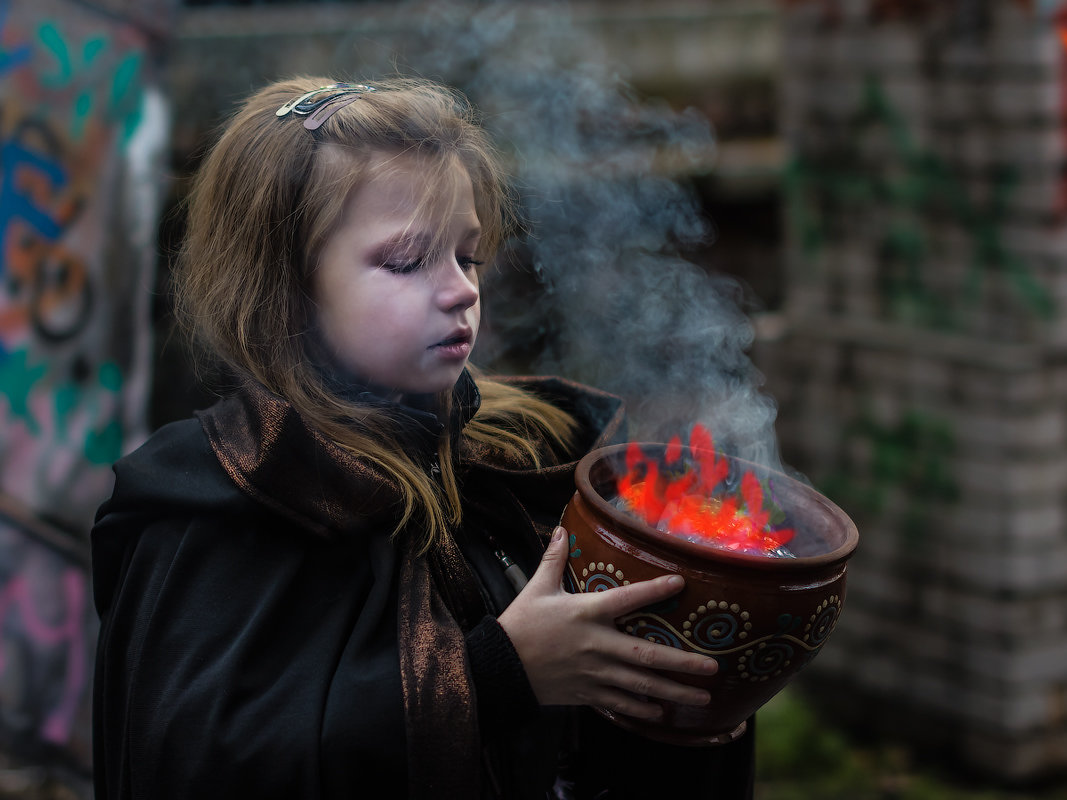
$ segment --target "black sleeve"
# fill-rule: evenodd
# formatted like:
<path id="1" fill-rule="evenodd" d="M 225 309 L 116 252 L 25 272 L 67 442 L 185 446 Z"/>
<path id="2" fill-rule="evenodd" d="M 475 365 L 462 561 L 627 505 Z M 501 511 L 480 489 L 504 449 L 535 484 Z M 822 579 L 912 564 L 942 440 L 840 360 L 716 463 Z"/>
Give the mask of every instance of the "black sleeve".
<path id="1" fill-rule="evenodd" d="M 520 659 L 505 631 L 493 616 L 487 616 L 465 636 L 478 706 L 479 725 L 484 739 L 537 716 L 539 706 Z"/>

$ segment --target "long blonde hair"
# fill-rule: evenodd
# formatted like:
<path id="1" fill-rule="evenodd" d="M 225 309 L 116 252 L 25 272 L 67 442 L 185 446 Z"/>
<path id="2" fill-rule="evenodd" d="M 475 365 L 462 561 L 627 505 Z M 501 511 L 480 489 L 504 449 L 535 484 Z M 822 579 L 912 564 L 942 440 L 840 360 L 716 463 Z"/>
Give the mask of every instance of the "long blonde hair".
<path id="1" fill-rule="evenodd" d="M 426 173 L 427 188 L 418 211 L 432 204 L 439 184 L 461 166 L 470 177 L 483 234 L 477 258 L 488 262 L 506 236 L 514 219 L 499 159 L 464 98 L 451 90 L 429 82 L 404 79 L 374 83 L 375 90 L 338 109 L 315 131 L 305 129 L 299 119 L 275 116 L 278 108 L 308 91 L 333 83 L 329 78 L 300 77 L 271 84 L 251 96 L 234 114 L 199 169 L 187 202 L 188 226 L 175 277 L 176 313 L 196 343 L 244 379 L 256 381 L 291 404 L 307 422 L 344 448 L 374 465 L 398 486 L 404 500 L 394 533 L 409 525 L 422 527 L 421 545 L 426 549 L 460 522 L 462 511 L 450 436 L 442 436 L 439 447 L 440 485 L 402 447 L 402 423 L 382 408 L 357 404 L 331 391 L 316 363 L 309 279 L 326 240 L 338 224 L 346 197 L 366 178 L 370 163 L 381 154 L 413 153 L 434 169 Z M 478 381 L 483 404 L 462 435 L 491 447 L 511 461 L 540 467 L 543 450 L 567 451 L 575 422 L 566 412 L 515 387 L 484 379 Z M 448 420 L 450 391 L 439 397 L 439 415 Z"/>

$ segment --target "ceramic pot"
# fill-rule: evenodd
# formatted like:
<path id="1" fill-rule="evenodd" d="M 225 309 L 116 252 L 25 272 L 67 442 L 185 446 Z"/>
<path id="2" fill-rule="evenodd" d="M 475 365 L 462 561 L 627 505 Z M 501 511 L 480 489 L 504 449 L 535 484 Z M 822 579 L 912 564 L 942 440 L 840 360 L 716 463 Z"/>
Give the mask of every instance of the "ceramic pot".
<path id="1" fill-rule="evenodd" d="M 634 635 L 717 658 L 720 670 L 710 678 L 671 673 L 677 680 L 706 688 L 713 695 L 710 705 L 699 707 L 664 703 L 664 715 L 658 722 L 643 721 L 599 710 L 618 725 L 659 741 L 691 745 L 723 744 L 742 735 L 748 718 L 777 693 L 818 654 L 836 625 L 845 597 L 846 562 L 859 542 L 857 528 L 843 511 L 812 488 L 781 473 L 727 456 L 731 468 L 723 486 L 727 492 L 738 486 L 745 471 L 752 471 L 765 485 L 796 534 L 787 546 L 796 558 L 741 554 L 686 540 L 654 528 L 614 506 L 616 477 L 624 471 L 626 444 L 594 450 L 578 463 L 575 493 L 560 521 L 570 534 L 570 554 L 564 580 L 572 592 L 595 592 L 667 574 L 681 574 L 687 582 L 682 592 L 663 603 L 617 619 L 618 628 Z M 645 456 L 663 461 L 666 445 L 642 444 Z"/>

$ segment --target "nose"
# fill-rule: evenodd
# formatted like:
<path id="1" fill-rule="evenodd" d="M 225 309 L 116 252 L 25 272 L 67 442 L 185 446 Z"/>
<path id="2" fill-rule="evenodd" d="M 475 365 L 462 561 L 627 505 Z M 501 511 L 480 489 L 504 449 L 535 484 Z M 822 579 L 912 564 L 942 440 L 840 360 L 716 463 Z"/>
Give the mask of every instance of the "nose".
<path id="1" fill-rule="evenodd" d="M 475 305 L 479 298 L 478 277 L 474 269 L 464 269 L 453 256 L 444 265 L 443 275 L 437 289 L 437 295 L 439 306 L 445 311 L 463 311 Z"/>

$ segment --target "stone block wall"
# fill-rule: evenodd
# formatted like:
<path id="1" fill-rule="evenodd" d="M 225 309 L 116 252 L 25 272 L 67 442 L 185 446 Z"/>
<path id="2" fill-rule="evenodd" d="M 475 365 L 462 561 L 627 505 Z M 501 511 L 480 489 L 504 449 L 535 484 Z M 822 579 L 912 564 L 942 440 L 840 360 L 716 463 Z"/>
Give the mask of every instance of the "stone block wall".
<path id="1" fill-rule="evenodd" d="M 1007 780 L 1025 780 L 1067 769 L 1067 209 L 1065 187 L 1065 45 L 1059 4 L 988 0 L 955 3 L 801 2 L 783 4 L 783 127 L 790 155 L 786 176 L 786 330 L 779 339 L 761 341 L 753 354 L 780 406 L 778 429 L 785 457 L 855 518 L 861 533 L 842 618 L 834 639 L 811 669 L 810 686 L 841 718 L 945 751 L 976 769 Z"/>

